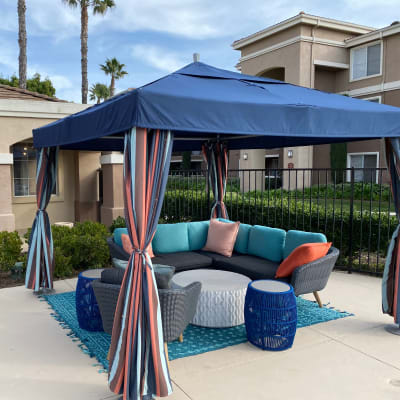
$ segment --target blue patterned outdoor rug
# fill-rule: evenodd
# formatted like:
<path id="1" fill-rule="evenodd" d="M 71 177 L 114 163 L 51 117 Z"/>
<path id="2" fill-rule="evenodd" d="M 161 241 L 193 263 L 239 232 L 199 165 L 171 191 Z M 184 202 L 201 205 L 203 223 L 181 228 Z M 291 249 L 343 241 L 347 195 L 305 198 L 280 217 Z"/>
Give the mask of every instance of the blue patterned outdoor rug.
<path id="1" fill-rule="evenodd" d="M 68 292 L 66 293 L 43 296 L 54 311 L 51 315 L 58 321 L 62 327 L 68 331 L 67 335 L 71 337 L 86 354 L 96 358 L 99 364 L 93 364 L 100 367 L 99 372 L 106 372 L 108 368 L 108 362 L 107 357 L 111 336 L 103 332 L 91 332 L 80 328 L 77 319 L 75 305 L 75 292 Z M 189 325 L 184 333 L 184 339 L 183 343 L 176 341 L 168 344 L 168 351 L 170 360 L 191 356 L 224 348 L 230 346 L 242 343 L 247 341 L 245 327 L 244 325 L 228 328 L 207 328 Z M 332 308 L 319 308 L 316 303 L 301 298 L 297 298 L 298 319 L 297 328 L 304 327 L 328 321 L 346 317 L 353 315 L 347 312 L 338 311 Z"/>

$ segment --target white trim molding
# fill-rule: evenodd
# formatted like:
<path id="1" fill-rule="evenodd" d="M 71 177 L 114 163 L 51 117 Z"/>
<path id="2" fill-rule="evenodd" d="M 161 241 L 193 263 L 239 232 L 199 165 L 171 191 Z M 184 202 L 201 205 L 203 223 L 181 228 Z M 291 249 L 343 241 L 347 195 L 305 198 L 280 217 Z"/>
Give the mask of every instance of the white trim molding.
<path id="1" fill-rule="evenodd" d="M 240 63 L 248 60 L 271 52 L 302 41 L 304 42 L 321 44 L 331 46 L 344 48 L 345 46 L 344 42 L 331 40 L 320 38 L 315 38 L 308 36 L 299 35 L 285 41 L 283 41 L 274 45 L 261 50 L 255 51 L 257 52 L 250 53 L 245 56 L 240 57 L 239 62 Z"/>
<path id="2" fill-rule="evenodd" d="M 347 168 L 351 168 L 350 162 L 351 156 L 364 155 L 376 155 L 376 167 L 374 168 L 379 168 L 379 152 L 355 152 L 351 153 L 347 153 L 347 157 L 346 166 Z M 350 182 L 351 180 L 351 171 L 349 170 L 347 170 L 346 178 L 347 182 Z M 376 179 L 375 177 L 376 182 L 374 183 L 378 183 L 378 171 L 376 171 Z M 365 167 L 360 167 L 363 168 Z"/>
<path id="3" fill-rule="evenodd" d="M 400 88 L 400 80 L 396 81 L 378 84 L 379 85 L 368 86 L 363 88 L 346 91 L 337 93 L 337 94 L 348 95 L 352 97 L 354 97 L 366 95 L 383 92 L 394 90 L 399 90 Z"/>
<path id="4" fill-rule="evenodd" d="M 12 165 L 13 163 L 13 154 L 9 153 L 0 153 L 0 165 Z"/>
<path id="5" fill-rule="evenodd" d="M 299 24 L 304 24 L 333 29 L 338 31 L 354 33 L 354 34 L 363 35 L 371 32 L 375 30 L 375 28 L 359 25 L 327 18 L 315 16 L 303 13 L 300 14 L 260 31 L 243 38 L 235 41 L 231 45 L 235 50 L 239 50 L 248 45 L 262 39 Z"/>
<path id="6" fill-rule="evenodd" d="M 25 100 L 0 99 L 0 116 L 11 117 L 43 118 L 54 119 L 59 119 L 83 110 L 91 106 L 92 105 L 83 104 L 56 102 L 45 101 Z"/>
<path id="7" fill-rule="evenodd" d="M 321 66 L 329 67 L 331 68 L 342 69 L 344 70 L 349 69 L 349 64 L 343 63 L 334 62 L 330 61 L 314 59 L 314 65 Z"/>
<path id="8" fill-rule="evenodd" d="M 121 153 L 110 153 L 112 154 L 101 155 L 100 158 L 100 163 L 101 165 L 112 164 L 123 164 L 123 154 Z"/>
<path id="9" fill-rule="evenodd" d="M 384 28 L 367 33 L 357 37 L 347 39 L 345 42 L 347 47 L 352 47 L 369 42 L 375 40 L 381 40 L 382 38 L 400 33 L 400 24 L 396 24 Z"/>

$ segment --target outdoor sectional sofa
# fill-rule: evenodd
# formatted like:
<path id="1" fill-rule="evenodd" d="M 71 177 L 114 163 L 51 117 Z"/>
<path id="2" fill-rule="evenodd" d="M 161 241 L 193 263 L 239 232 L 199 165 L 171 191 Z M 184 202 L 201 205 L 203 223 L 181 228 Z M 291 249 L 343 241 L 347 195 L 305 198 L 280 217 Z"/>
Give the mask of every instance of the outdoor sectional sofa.
<path id="1" fill-rule="evenodd" d="M 152 259 L 152 263 L 175 266 L 175 272 L 179 272 L 192 269 L 209 268 L 231 271 L 248 276 L 251 280 L 264 279 L 275 279 L 275 273 L 280 264 L 295 248 L 304 243 L 319 242 L 327 242 L 324 234 L 291 230 L 287 232 L 281 229 L 255 225 L 240 224 L 239 231 L 231 258 L 215 253 L 202 251 L 207 239 L 209 221 L 169 224 L 159 224 L 152 242 L 153 251 L 155 255 Z M 332 246 L 327 255 L 313 262 L 297 267 L 290 277 L 280 279 L 289 283 L 293 286 L 296 296 L 308 293 L 313 293 L 320 307 L 322 306 L 318 293 L 325 287 L 340 252 Z M 125 228 L 119 228 L 114 231 L 114 235 L 108 239 L 111 257 L 128 261 L 130 255 L 122 249 L 121 234 L 127 232 Z"/>

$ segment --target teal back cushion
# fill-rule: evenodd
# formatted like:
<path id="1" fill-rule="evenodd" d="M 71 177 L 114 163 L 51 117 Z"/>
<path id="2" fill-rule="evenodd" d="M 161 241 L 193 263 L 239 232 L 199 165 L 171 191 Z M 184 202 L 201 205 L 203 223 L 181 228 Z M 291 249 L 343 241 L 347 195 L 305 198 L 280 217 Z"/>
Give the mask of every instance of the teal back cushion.
<path id="1" fill-rule="evenodd" d="M 244 224 L 240 223 L 239 228 L 238 234 L 236 239 L 234 247 L 234 251 L 240 253 L 244 254 L 248 254 L 248 245 L 250 228 L 253 226 L 246 224 Z M 230 223 L 233 223 L 233 221 L 226 219 L 222 218 L 218 218 L 219 221 Z"/>
<path id="2" fill-rule="evenodd" d="M 325 235 L 321 233 L 317 233 L 307 232 L 294 230 L 290 230 L 287 232 L 285 246 L 283 252 L 283 256 L 284 258 L 288 257 L 293 250 L 299 246 L 306 243 L 319 243 L 323 242 L 324 243 L 328 241 Z"/>
<path id="3" fill-rule="evenodd" d="M 234 251 L 240 253 L 245 254 L 249 253 L 248 252 L 249 234 L 252 227 L 251 225 L 241 223 L 239 226 L 239 229 L 237 237 L 235 243 L 234 247 Z"/>
<path id="4" fill-rule="evenodd" d="M 189 247 L 190 251 L 194 251 L 202 249 L 205 245 L 207 240 L 209 225 L 209 221 L 201 221 L 197 222 L 192 222 L 188 223 L 188 227 Z"/>
<path id="5" fill-rule="evenodd" d="M 188 223 L 178 223 L 174 224 L 159 224 L 152 242 L 153 253 L 158 254 L 180 252 L 191 251 L 189 250 L 188 227 Z"/>
<path id="6" fill-rule="evenodd" d="M 283 250 L 285 243 L 286 232 L 281 229 L 267 227 L 255 225 L 256 226 L 251 227 L 249 234 L 248 250 L 248 254 L 253 255 L 276 262 L 281 262 L 283 258 Z"/>
<path id="7" fill-rule="evenodd" d="M 114 241 L 117 244 L 121 247 L 123 247 L 122 242 L 121 235 L 124 234 L 128 234 L 128 232 L 127 228 L 116 228 L 113 233 Z"/>

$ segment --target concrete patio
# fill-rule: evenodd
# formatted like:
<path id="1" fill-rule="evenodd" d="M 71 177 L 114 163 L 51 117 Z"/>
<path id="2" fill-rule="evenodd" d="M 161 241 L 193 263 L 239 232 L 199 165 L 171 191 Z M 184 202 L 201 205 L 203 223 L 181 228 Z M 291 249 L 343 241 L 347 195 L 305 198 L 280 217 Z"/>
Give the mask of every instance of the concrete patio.
<path id="1" fill-rule="evenodd" d="M 283 352 L 264 352 L 247 343 L 200 355 L 171 361 L 171 373 L 175 393 L 169 398 L 174 400 L 237 399 L 279 399 L 283 398 L 315 400 L 346 399 L 378 399 L 387 400 L 400 398 L 400 336 L 391 335 L 384 330 L 384 326 L 392 322 L 391 318 L 382 314 L 380 307 L 380 279 L 367 276 L 334 272 L 326 288 L 321 294 L 322 300 L 339 309 L 351 312 L 356 316 L 298 329 L 293 349 Z M 31 292 L 22 287 L 0 289 L 0 400 L 50 399 L 99 400 L 116 398 L 107 388 L 107 375 L 98 373 L 96 368 L 91 365 L 97 362 L 83 353 L 51 316 L 47 303 L 39 301 Z M 76 279 L 55 282 L 57 292 L 75 290 Z"/>

